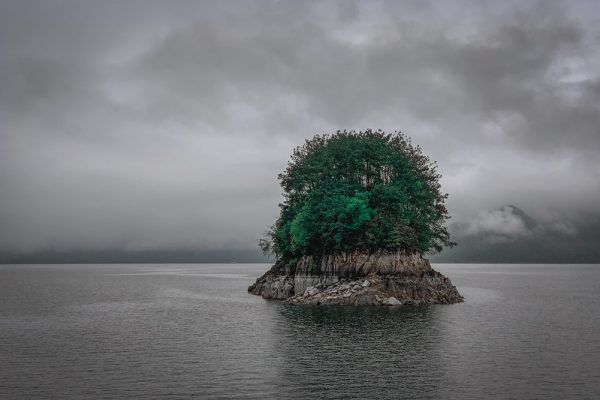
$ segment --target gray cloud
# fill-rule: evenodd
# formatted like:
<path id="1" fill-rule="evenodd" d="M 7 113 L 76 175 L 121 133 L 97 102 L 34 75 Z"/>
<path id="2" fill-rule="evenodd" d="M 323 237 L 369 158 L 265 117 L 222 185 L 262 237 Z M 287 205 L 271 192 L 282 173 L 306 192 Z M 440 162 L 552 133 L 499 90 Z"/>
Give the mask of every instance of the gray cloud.
<path id="1" fill-rule="evenodd" d="M 538 214 L 536 219 L 514 205 L 506 205 L 495 209 L 480 211 L 475 215 L 452 225 L 451 229 L 456 236 L 464 238 L 481 238 L 490 242 L 512 242 L 525 239 L 556 237 L 572 237 L 577 235 L 578 231 L 576 224 L 566 216 L 556 212 Z"/>
<path id="2" fill-rule="evenodd" d="M 600 171 L 597 161 L 600 151 L 600 55 L 598 49 L 600 10 L 591 2 L 488 3 L 463 1 L 438 4 L 423 2 L 69 2 L 12 2 L 0 5 L 0 234 L 0 250 L 95 248 L 153 249 L 231 247 L 248 249 L 276 215 L 280 192 L 275 177 L 284 167 L 292 148 L 316 133 L 365 128 L 403 129 L 439 163 L 454 220 L 476 229 L 520 229 L 510 215 L 488 211 L 504 204 L 516 204 L 541 215 L 562 215 L 545 224 L 574 235 L 580 213 L 599 213 Z"/>

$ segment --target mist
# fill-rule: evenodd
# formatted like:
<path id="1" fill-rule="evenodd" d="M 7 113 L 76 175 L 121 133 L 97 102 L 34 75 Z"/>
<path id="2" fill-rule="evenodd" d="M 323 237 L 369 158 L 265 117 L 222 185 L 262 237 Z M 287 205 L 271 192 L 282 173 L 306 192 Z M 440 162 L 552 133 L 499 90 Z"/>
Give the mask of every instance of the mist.
<path id="1" fill-rule="evenodd" d="M 69 1 L 4 1 L 0 8 L 0 252 L 25 253 L 44 251 L 192 251 L 256 249 L 256 241 L 277 216 L 281 194 L 276 175 L 284 169 L 293 148 L 315 134 L 332 133 L 339 129 L 401 130 L 438 163 L 444 191 L 449 193 L 450 229 L 458 239 L 489 234 L 501 242 L 556 235 L 575 242 L 584 232 L 589 242 L 597 241 L 600 189 L 600 9 L 593 1 L 533 2 L 365 2 L 259 1 L 255 2 Z"/>

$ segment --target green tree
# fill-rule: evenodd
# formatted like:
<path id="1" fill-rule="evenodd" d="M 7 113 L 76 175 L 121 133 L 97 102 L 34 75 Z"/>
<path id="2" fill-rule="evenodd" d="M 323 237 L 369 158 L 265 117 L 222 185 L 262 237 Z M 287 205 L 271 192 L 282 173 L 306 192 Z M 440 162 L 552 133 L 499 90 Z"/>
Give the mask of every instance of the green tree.
<path id="1" fill-rule="evenodd" d="M 418 147 L 412 145 L 409 138 L 398 132 L 387 134 L 382 131 L 367 130 L 363 132 L 339 131 L 332 135 L 318 135 L 306 141 L 304 145 L 295 149 L 285 171 L 279 175 L 284 197 L 279 218 L 259 243 L 265 252 L 274 252 L 278 259 L 293 263 L 303 255 L 322 256 L 354 251 L 404 251 L 410 253 L 423 253 L 440 251 L 445 246 L 453 246 L 444 222 L 449 218 L 445 203 L 447 195 L 442 193 L 436 166 Z"/>

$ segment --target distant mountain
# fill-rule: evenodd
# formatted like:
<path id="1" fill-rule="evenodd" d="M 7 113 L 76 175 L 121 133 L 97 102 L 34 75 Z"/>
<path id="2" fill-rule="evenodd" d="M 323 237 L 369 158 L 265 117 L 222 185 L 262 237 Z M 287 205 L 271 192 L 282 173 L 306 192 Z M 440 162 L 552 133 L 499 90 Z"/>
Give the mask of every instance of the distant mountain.
<path id="1" fill-rule="evenodd" d="M 0 253 L 0 264 L 64 264 L 107 263 L 229 263 L 233 262 L 242 263 L 264 263 L 269 262 L 258 248 L 254 250 L 200 250 L 196 251 L 188 250 L 152 250 L 136 251 L 114 250 L 87 250 L 65 251 L 44 251 L 29 253 Z"/>
<path id="2" fill-rule="evenodd" d="M 537 220 L 515 205 L 507 205 L 481 214 L 473 220 L 451 226 L 453 238 L 459 245 L 451 249 L 445 249 L 441 254 L 429 257 L 434 262 L 467 262 L 490 263 L 600 263 L 600 215 L 589 215 L 581 221 L 577 222 L 563 220 L 547 221 Z"/>
<path id="3" fill-rule="evenodd" d="M 537 221 L 522 210 L 516 206 L 512 205 L 508 205 L 499 209 L 505 209 L 513 215 L 521 220 L 526 228 L 532 231 L 539 225 Z"/>

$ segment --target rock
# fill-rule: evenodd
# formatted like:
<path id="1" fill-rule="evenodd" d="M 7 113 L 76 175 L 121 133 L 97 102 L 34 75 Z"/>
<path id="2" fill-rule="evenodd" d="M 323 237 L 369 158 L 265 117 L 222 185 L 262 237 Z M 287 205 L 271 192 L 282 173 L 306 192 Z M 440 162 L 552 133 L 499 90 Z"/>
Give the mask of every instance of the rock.
<path id="1" fill-rule="evenodd" d="M 385 304 L 391 306 L 401 306 L 402 304 L 398 299 L 392 296 L 385 300 Z"/>
<path id="2" fill-rule="evenodd" d="M 351 304 L 355 305 L 356 306 L 367 306 L 376 305 L 377 303 L 375 300 L 374 294 L 370 291 L 362 291 L 358 293 L 357 293 L 350 298 Z"/>
<path id="3" fill-rule="evenodd" d="M 259 295 L 267 299 L 275 299 L 286 300 L 293 304 L 385 305 L 416 305 L 449 304 L 462 302 L 463 298 L 449 279 L 433 269 L 427 260 L 418 255 L 405 255 L 401 253 L 384 254 L 380 252 L 372 255 L 356 254 L 333 256 L 317 259 L 303 257 L 297 264 L 289 265 L 279 261 L 253 284 L 247 290 L 253 294 Z"/>
<path id="4" fill-rule="evenodd" d="M 313 296 L 318 293 L 319 293 L 319 289 L 315 287 L 311 286 L 306 289 L 305 294 L 307 294 L 309 296 Z"/>

